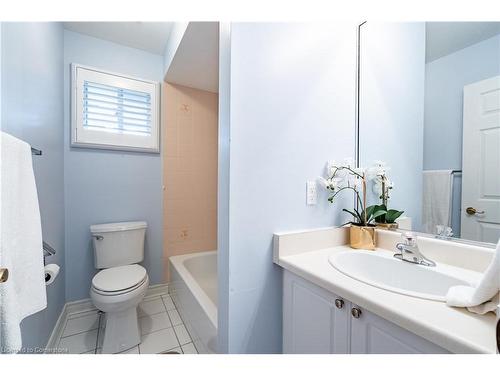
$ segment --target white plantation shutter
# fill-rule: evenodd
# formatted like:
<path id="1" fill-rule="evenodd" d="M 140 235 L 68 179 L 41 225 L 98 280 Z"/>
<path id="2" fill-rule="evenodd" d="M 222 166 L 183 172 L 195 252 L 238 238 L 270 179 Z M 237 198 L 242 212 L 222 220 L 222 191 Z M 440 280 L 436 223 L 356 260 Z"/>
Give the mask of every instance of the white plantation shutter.
<path id="1" fill-rule="evenodd" d="M 151 94 L 120 88 L 87 81 L 84 81 L 83 92 L 83 126 L 87 128 L 93 128 L 99 130 L 119 132 L 126 132 L 139 135 L 147 135 L 151 134 Z"/>
<path id="2" fill-rule="evenodd" d="M 73 65 L 73 87 L 72 146 L 91 147 L 158 152 L 159 147 L 158 83 L 141 80 L 112 73 L 108 73 L 77 65 Z"/>

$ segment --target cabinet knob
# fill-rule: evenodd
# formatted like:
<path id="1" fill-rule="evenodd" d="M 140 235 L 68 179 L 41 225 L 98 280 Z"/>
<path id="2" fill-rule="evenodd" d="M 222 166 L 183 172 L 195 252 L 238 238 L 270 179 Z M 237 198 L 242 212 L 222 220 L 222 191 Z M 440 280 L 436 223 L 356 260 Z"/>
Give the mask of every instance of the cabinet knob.
<path id="1" fill-rule="evenodd" d="M 353 318 L 359 319 L 362 313 L 362 312 L 359 308 L 355 307 L 354 306 L 351 310 L 351 314 Z"/>
<path id="2" fill-rule="evenodd" d="M 341 299 L 335 299 L 335 305 L 338 309 L 342 309 L 344 305 L 344 301 Z"/>

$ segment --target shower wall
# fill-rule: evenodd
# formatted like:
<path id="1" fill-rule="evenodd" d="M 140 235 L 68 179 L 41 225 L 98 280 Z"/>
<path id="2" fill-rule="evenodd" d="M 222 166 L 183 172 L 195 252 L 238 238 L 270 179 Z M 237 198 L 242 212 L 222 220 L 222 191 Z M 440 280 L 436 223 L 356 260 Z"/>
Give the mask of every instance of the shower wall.
<path id="1" fill-rule="evenodd" d="M 163 96 L 165 119 L 162 132 L 163 178 L 163 219 L 164 277 L 165 281 L 169 281 L 168 257 L 176 255 L 213 250 L 217 249 L 217 174 L 218 134 L 218 94 L 173 84 L 165 83 Z"/>

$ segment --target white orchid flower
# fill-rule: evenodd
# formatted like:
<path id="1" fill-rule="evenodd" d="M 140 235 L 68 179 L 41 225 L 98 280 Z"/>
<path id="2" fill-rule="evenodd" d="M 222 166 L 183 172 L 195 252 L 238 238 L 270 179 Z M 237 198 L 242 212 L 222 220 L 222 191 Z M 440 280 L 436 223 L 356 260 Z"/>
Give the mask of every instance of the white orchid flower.
<path id="1" fill-rule="evenodd" d="M 369 167 L 366 172 L 366 176 L 369 180 L 376 179 L 376 178 L 378 175 L 378 169 L 373 167 Z"/>
<path id="2" fill-rule="evenodd" d="M 387 173 L 390 169 L 386 164 L 384 161 L 377 160 L 373 163 L 375 164 L 367 170 L 367 176 L 369 180 L 379 180 L 385 176 L 387 175 Z"/>
<path id="3" fill-rule="evenodd" d="M 382 185 L 380 180 L 379 179 L 375 179 L 373 185 L 372 184 L 372 189 L 373 193 L 377 194 L 379 197 L 382 193 Z"/>
<path id="4" fill-rule="evenodd" d="M 341 178 L 333 178 L 331 179 L 330 180 L 330 187 L 332 190 L 336 190 L 342 184 L 340 183 L 344 180 Z"/>
<path id="5" fill-rule="evenodd" d="M 318 183 L 324 188 L 326 189 L 329 188 L 329 184 L 328 180 L 320 176 L 320 177 L 317 178 Z"/>
<path id="6" fill-rule="evenodd" d="M 320 185 L 324 188 L 329 190 L 336 191 L 339 187 L 340 185 L 343 180 L 344 179 L 335 177 L 333 178 L 330 177 L 326 178 L 322 177 L 318 177 L 318 181 Z"/>

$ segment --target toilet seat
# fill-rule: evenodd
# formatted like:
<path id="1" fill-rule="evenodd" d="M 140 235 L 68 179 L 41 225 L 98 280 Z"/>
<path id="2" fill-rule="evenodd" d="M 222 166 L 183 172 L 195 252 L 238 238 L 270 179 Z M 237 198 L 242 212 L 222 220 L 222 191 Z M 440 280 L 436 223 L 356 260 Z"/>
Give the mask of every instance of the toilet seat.
<path id="1" fill-rule="evenodd" d="M 128 293 L 142 286 L 147 280 L 147 274 L 145 269 L 141 266 L 137 264 L 115 267 L 102 270 L 96 274 L 92 280 L 92 289 L 97 293 L 101 295 L 118 295 Z"/>

